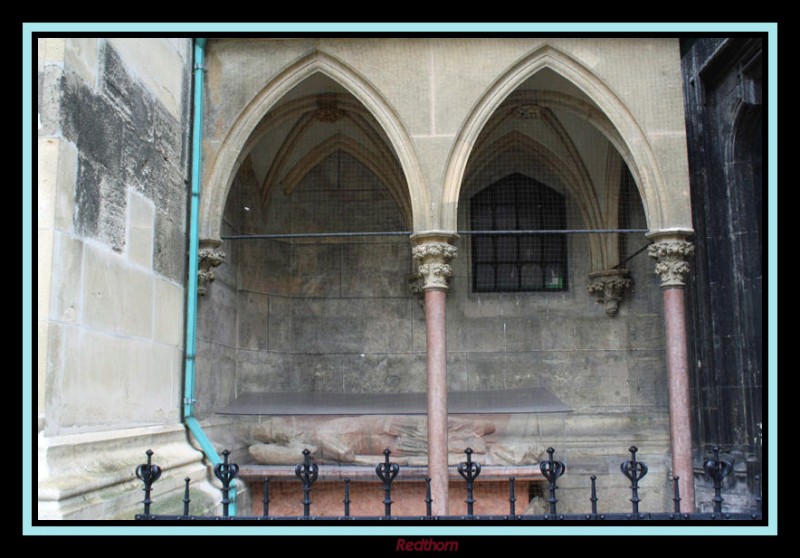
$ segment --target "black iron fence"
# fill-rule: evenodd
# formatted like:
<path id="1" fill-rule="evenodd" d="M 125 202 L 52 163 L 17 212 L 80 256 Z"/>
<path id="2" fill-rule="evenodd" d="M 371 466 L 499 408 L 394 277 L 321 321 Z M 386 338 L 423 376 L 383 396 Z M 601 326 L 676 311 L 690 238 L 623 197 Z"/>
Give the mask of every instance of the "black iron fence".
<path id="1" fill-rule="evenodd" d="M 384 462 L 376 465 L 375 472 L 384 489 L 384 516 L 351 516 L 350 511 L 350 479 L 344 478 L 343 516 L 320 516 L 312 514 L 312 489 L 319 476 L 319 465 L 314 463 L 307 449 L 303 451 L 303 462 L 296 466 L 295 474 L 303 489 L 303 516 L 275 516 L 269 514 L 269 478 L 263 478 L 262 516 L 229 516 L 231 484 L 238 474 L 239 466 L 229 462 L 229 450 L 223 451 L 223 462 L 214 467 L 214 474 L 222 484 L 222 516 L 191 515 L 190 510 L 190 478 L 184 478 L 183 514 L 177 515 L 151 514 L 153 484 L 161 477 L 161 468 L 152 462 L 153 450 L 146 450 L 147 462 L 138 466 L 134 472 L 144 485 L 143 513 L 135 516 L 136 520 L 158 521 L 171 520 L 200 520 L 223 521 L 239 520 L 262 521 L 345 521 L 366 520 L 377 521 L 396 520 L 437 521 L 461 520 L 516 521 L 628 521 L 634 520 L 655 521 L 762 521 L 762 505 L 760 477 L 755 475 L 756 494 L 752 512 L 722 512 L 722 488 L 724 479 L 733 471 L 733 463 L 720 458 L 718 446 L 713 448 L 713 454 L 704 461 L 704 471 L 714 481 L 713 513 L 682 512 L 679 477 L 673 477 L 673 510 L 669 512 L 639 512 L 639 483 L 649 470 L 645 462 L 637 460 L 638 447 L 632 446 L 629 450 L 631 458 L 620 463 L 621 473 L 630 480 L 631 512 L 598 513 L 596 475 L 590 476 L 590 513 L 559 514 L 557 508 L 557 481 L 566 471 L 565 463 L 554 458 L 555 449 L 547 448 L 548 458 L 538 466 L 548 485 L 548 514 L 516 514 L 515 477 L 509 477 L 509 513 L 505 515 L 477 515 L 473 513 L 474 487 L 481 472 L 481 465 L 471 460 L 473 451 L 469 448 L 465 449 L 466 461 L 458 465 L 457 470 L 465 482 L 466 502 L 466 515 L 434 516 L 431 512 L 432 501 L 430 486 L 430 478 L 426 478 L 426 514 L 418 516 L 392 515 L 392 485 L 400 472 L 400 466 L 390 461 L 391 450 L 386 449 Z"/>

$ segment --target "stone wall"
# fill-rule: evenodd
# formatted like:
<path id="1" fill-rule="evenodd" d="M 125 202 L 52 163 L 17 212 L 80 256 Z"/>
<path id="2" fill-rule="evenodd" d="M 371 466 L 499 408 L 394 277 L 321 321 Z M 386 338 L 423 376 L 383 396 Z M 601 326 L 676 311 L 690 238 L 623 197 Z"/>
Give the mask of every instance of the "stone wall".
<path id="1" fill-rule="evenodd" d="M 162 495 L 177 487 L 169 479 L 173 473 L 200 479 L 206 475 L 200 453 L 188 446 L 180 419 L 183 371 L 187 225 L 191 42 L 185 39 L 39 38 L 38 43 L 38 342 L 39 518 L 131 518 L 139 508 L 132 473 L 152 443 L 165 472 Z"/>

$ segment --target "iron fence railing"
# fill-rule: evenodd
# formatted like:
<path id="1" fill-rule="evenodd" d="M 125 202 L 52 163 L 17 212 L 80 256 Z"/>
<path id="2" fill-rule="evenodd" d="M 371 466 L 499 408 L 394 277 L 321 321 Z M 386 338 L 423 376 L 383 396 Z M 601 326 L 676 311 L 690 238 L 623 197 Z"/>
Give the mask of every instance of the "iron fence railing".
<path id="1" fill-rule="evenodd" d="M 722 512 L 722 482 L 733 470 L 732 462 L 720 458 L 718 446 L 712 448 L 713 455 L 704 460 L 704 470 L 714 483 L 713 512 L 682 512 L 679 478 L 673 476 L 673 512 L 640 512 L 639 482 L 648 472 L 647 464 L 636 459 L 638 448 L 631 446 L 629 450 L 631 458 L 620 463 L 621 473 L 630 480 L 631 512 L 598 513 L 597 476 L 591 475 L 590 513 L 559 514 L 557 510 L 557 481 L 566 471 L 565 463 L 554 458 L 555 449 L 547 448 L 548 459 L 541 462 L 539 468 L 548 485 L 548 514 L 516 514 L 515 476 L 509 477 L 509 513 L 505 515 L 474 515 L 474 486 L 481 472 L 481 465 L 471 460 L 473 451 L 469 448 L 465 449 L 466 461 L 458 465 L 458 472 L 465 482 L 466 500 L 466 515 L 434 516 L 431 512 L 432 504 L 430 478 L 426 478 L 426 515 L 392 515 L 392 486 L 400 471 L 400 466 L 390 461 L 391 450 L 386 449 L 384 462 L 377 465 L 375 471 L 384 489 L 384 514 L 380 516 L 354 516 L 350 514 L 350 478 L 344 478 L 343 516 L 321 516 L 312 514 L 312 489 L 319 476 L 319 465 L 313 462 L 309 450 L 303 450 L 303 462 L 296 466 L 295 474 L 303 489 L 303 516 L 277 516 L 269 514 L 269 478 L 263 478 L 262 516 L 229 516 L 231 482 L 238 476 L 239 466 L 229 462 L 229 450 L 223 451 L 223 462 L 215 466 L 214 473 L 222 484 L 222 516 L 191 515 L 190 510 L 190 478 L 184 478 L 183 514 L 177 515 L 151 514 L 153 484 L 161 477 L 162 469 L 152 462 L 153 450 L 147 449 L 147 462 L 136 467 L 135 473 L 144 485 L 143 513 L 135 516 L 135 520 L 156 521 L 184 520 L 197 521 L 230 521 L 234 520 L 267 521 L 433 521 L 469 520 L 476 521 L 594 521 L 606 522 L 627 521 L 759 521 L 763 519 L 760 476 L 755 476 L 756 493 L 753 510 L 748 512 Z"/>

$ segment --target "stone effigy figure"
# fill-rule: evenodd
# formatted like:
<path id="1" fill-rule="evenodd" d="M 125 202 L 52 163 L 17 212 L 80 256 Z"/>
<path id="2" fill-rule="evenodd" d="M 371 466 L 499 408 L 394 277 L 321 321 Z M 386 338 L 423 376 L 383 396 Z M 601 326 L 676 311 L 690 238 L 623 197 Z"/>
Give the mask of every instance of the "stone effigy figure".
<path id="1" fill-rule="evenodd" d="M 358 465 L 372 465 L 383 458 L 383 449 L 390 448 L 392 460 L 402 466 L 427 465 L 427 444 L 426 417 L 417 415 L 363 415 L 339 417 L 265 417 L 251 429 L 251 436 L 256 442 L 249 447 L 250 454 L 256 463 L 271 465 L 292 465 L 298 463 L 304 449 L 309 449 L 317 462 Z M 449 462 L 454 465 L 464 460 L 464 450 L 469 447 L 473 450 L 473 459 L 488 465 L 526 465 L 538 463 L 544 454 L 544 448 L 527 437 L 505 433 L 509 420 L 507 416 L 489 417 L 451 417 L 448 422 Z"/>

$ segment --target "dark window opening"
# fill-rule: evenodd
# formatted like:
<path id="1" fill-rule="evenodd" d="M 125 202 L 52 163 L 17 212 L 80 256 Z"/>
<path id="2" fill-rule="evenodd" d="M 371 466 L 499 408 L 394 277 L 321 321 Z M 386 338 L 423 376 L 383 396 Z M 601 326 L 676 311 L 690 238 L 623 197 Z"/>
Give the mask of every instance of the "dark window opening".
<path id="1" fill-rule="evenodd" d="M 470 207 L 471 230 L 477 233 L 472 236 L 472 288 L 474 292 L 505 292 L 564 291 L 568 289 L 567 270 L 567 243 L 565 234 L 536 233 L 545 230 L 562 230 L 566 228 L 566 214 L 564 197 L 547 186 L 529 177 L 516 173 L 503 178 L 483 189 L 471 198 Z M 478 231 L 515 231 L 510 234 L 479 234 Z"/>

